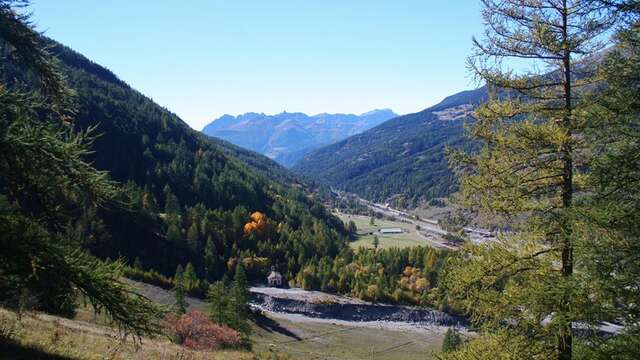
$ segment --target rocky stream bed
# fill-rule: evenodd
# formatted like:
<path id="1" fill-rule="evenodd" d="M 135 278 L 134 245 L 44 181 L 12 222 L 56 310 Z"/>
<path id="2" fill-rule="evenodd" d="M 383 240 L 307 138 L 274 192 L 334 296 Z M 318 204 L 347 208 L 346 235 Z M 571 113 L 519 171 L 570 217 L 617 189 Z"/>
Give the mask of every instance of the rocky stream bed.
<path id="1" fill-rule="evenodd" d="M 429 308 L 371 303 L 359 300 L 312 291 L 307 291 L 299 289 L 283 289 L 260 287 L 253 287 L 251 291 L 251 305 L 253 309 L 275 313 L 296 314 L 312 318 L 329 319 L 352 322 L 386 322 L 403 323 L 420 327 L 429 326 L 445 326 L 466 327 L 467 323 L 466 319 Z"/>

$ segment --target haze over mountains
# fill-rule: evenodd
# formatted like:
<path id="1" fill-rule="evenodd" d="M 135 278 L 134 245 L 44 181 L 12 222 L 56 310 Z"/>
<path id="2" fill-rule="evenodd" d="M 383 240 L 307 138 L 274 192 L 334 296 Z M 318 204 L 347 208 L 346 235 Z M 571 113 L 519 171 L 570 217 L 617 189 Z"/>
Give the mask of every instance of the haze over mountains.
<path id="1" fill-rule="evenodd" d="M 331 114 L 323 113 L 311 116 L 298 112 L 292 113 L 284 112 L 274 115 L 268 115 L 250 112 L 238 116 L 224 115 L 209 124 L 201 131 L 207 135 L 217 137 L 237 145 L 263 154 L 285 166 L 290 167 L 311 151 L 365 131 L 397 116 L 391 109 L 378 109 L 358 115 L 352 114 Z"/>

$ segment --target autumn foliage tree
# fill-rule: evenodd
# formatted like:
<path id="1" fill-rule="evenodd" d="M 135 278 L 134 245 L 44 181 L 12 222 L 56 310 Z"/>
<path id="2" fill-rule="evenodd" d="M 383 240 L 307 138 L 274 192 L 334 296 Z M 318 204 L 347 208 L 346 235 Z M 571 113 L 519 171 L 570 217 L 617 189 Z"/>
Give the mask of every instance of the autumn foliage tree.
<path id="1" fill-rule="evenodd" d="M 213 350 L 222 348 L 237 347 L 241 345 L 241 340 L 240 333 L 226 326 L 217 324 L 208 319 L 206 314 L 196 310 L 178 316 L 170 315 L 165 319 L 165 327 L 171 336 L 173 341 L 187 348 L 194 350 Z"/>
<path id="2" fill-rule="evenodd" d="M 270 225 L 266 217 L 263 213 L 255 211 L 250 216 L 250 222 L 247 222 L 244 226 L 244 234 L 249 235 L 256 232 L 261 233 L 267 230 Z"/>

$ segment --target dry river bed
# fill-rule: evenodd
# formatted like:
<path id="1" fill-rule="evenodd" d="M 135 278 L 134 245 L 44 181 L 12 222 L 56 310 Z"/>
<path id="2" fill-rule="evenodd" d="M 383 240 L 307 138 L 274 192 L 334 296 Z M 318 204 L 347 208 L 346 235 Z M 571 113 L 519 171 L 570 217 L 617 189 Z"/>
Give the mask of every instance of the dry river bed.
<path id="1" fill-rule="evenodd" d="M 466 329 L 467 322 L 464 318 L 448 314 L 430 308 L 372 303 L 356 299 L 319 292 L 299 289 L 286 289 L 267 287 L 251 287 L 251 307 L 255 310 L 268 313 L 273 317 L 284 319 L 295 322 L 317 322 L 348 326 L 367 327 L 382 329 L 422 332 L 444 332 L 449 327 L 456 327 L 462 330 Z"/>

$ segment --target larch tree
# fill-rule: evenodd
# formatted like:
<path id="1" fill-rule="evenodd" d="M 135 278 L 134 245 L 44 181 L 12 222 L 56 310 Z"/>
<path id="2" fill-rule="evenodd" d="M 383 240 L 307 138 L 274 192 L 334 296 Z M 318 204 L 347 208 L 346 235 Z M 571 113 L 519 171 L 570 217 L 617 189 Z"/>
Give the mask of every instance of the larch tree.
<path id="1" fill-rule="evenodd" d="M 209 280 L 213 278 L 216 273 L 218 260 L 218 256 L 217 251 L 214 240 L 213 240 L 212 236 L 208 236 L 205 244 L 204 251 L 204 267 L 206 279 Z"/>
<path id="2" fill-rule="evenodd" d="M 173 310 L 176 314 L 181 315 L 186 313 L 188 305 L 186 302 L 185 297 L 187 291 L 185 284 L 185 272 L 182 266 L 178 264 L 173 280 L 173 284 L 174 286 L 172 290 L 175 298 L 175 301 L 173 305 Z"/>
<path id="3" fill-rule="evenodd" d="M 197 275 L 194 267 L 192 263 L 188 262 L 184 269 L 184 272 L 182 276 L 182 282 L 186 290 L 186 291 L 190 292 L 196 290 L 200 285 L 200 281 Z"/>
<path id="4" fill-rule="evenodd" d="M 172 291 L 174 295 L 175 300 L 173 306 L 173 311 L 178 315 L 182 315 L 187 312 L 188 304 L 185 299 L 186 293 L 185 289 L 182 283 L 176 283 L 173 288 Z"/>
<path id="5" fill-rule="evenodd" d="M 209 318 L 216 323 L 222 325 L 228 325 L 232 316 L 229 310 L 230 299 L 228 291 L 228 288 L 223 281 L 217 281 L 209 286 L 207 297 Z"/>
<path id="6" fill-rule="evenodd" d="M 58 68 L 56 59 L 50 55 L 41 35 L 33 28 L 26 8 L 30 2 L 23 0 L 0 0 L 0 70 L 15 68 L 29 73 L 34 90 L 27 91 L 12 80 L 0 79 L 0 302 L 5 306 L 40 310 L 67 316 L 73 315 L 81 298 L 88 300 L 96 311 L 104 312 L 122 330 L 135 336 L 161 333 L 158 320 L 163 314 L 149 299 L 137 294 L 133 288 L 122 280 L 124 268 L 123 262 L 104 262 L 93 257 L 82 248 L 83 239 L 72 231 L 73 224 L 86 213 L 86 209 L 121 205 L 117 199 L 122 190 L 103 172 L 97 170 L 85 161 L 95 137 L 91 130 L 73 131 L 76 98 L 74 93 L 67 85 Z M 87 236 L 96 234 L 96 225 L 84 228 Z"/>
<path id="7" fill-rule="evenodd" d="M 615 23 L 615 13 L 605 4 L 593 1 L 567 0 L 482 0 L 485 31 L 482 39 L 474 39 L 474 52 L 468 61 L 471 71 L 487 84 L 490 99 L 476 109 L 469 135 L 482 143 L 482 148 L 474 153 L 452 152 L 452 161 L 459 173 L 461 186 L 460 199 L 464 206 L 488 215 L 504 229 L 497 241 L 478 245 L 467 245 L 449 264 L 443 285 L 457 306 L 462 306 L 481 329 L 481 336 L 470 340 L 462 349 L 445 355 L 449 359 L 497 358 L 502 359 L 572 359 L 574 324 L 588 316 L 589 309 L 595 306 L 589 297 L 590 289 L 575 277 L 575 214 L 583 184 L 583 160 L 585 118 L 581 116 L 584 95 L 597 86 L 598 80 L 591 62 L 606 45 L 607 33 Z"/>
<path id="8" fill-rule="evenodd" d="M 245 336 L 250 332 L 250 327 L 248 321 L 249 313 L 248 304 L 250 299 L 249 286 L 245 270 L 241 262 L 239 262 L 236 266 L 233 282 L 230 291 L 231 298 L 229 311 L 232 315 L 230 326 Z"/>
<path id="9" fill-rule="evenodd" d="M 599 68 L 599 72 L 604 82 L 600 92 L 590 97 L 585 113 L 590 122 L 585 135 L 589 144 L 590 170 L 587 182 L 591 195 L 577 219 L 582 220 L 578 230 L 583 240 L 580 255 L 587 264 L 582 273 L 605 305 L 592 312 L 592 322 L 612 321 L 625 323 L 624 330 L 612 336 L 595 338 L 581 345 L 582 357 L 589 359 L 640 359 L 640 312 L 637 306 L 640 301 L 640 230 L 640 194 L 638 190 L 640 183 L 640 85 L 640 1 L 624 1 L 619 7 L 627 21 L 617 34 L 615 46 L 606 55 Z"/>
<path id="10" fill-rule="evenodd" d="M 189 228 L 187 232 L 187 244 L 190 250 L 194 253 L 198 253 L 199 248 L 200 244 L 200 235 L 197 222 L 193 222 Z"/>

